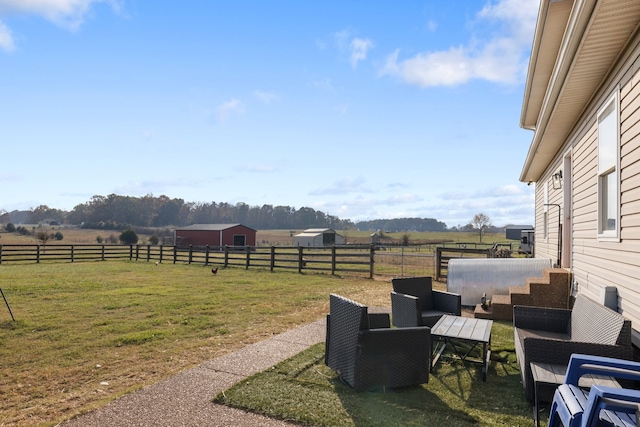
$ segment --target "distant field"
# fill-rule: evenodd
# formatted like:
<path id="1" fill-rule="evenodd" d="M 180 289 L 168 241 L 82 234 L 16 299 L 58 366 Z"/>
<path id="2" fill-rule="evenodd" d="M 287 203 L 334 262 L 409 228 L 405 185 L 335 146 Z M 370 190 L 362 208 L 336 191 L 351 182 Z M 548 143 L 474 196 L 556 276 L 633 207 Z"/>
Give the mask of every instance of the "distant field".
<path id="1" fill-rule="evenodd" d="M 442 242 L 461 243 L 474 243 L 479 242 L 478 234 L 463 232 L 398 232 L 394 233 L 385 233 L 385 237 L 380 241 L 381 245 L 401 242 L 404 234 L 409 234 L 409 245 L 424 244 L 437 244 Z M 113 234 L 116 238 L 120 235 L 120 231 L 112 230 L 101 230 L 81 229 L 77 227 L 53 226 L 38 227 L 31 225 L 25 225 L 29 231 L 38 231 L 43 230 L 62 233 L 64 237 L 62 241 L 51 241 L 46 244 L 53 244 L 96 243 L 98 235 L 105 239 Z M 293 246 L 294 236 L 304 230 L 257 230 L 257 244 L 261 246 Z M 347 243 L 356 244 L 370 244 L 372 231 L 335 230 L 345 238 Z M 35 236 L 22 236 L 15 233 L 7 233 L 3 228 L 0 232 L 0 244 L 35 244 L 39 242 Z M 483 243 L 507 243 L 515 241 L 506 240 L 504 234 L 488 234 L 483 237 Z M 151 234 L 139 234 L 139 244 L 146 243 Z M 160 230 L 165 231 L 167 227 Z"/>
<path id="2" fill-rule="evenodd" d="M 393 242 L 400 242 L 405 234 L 409 234 L 409 245 L 422 244 L 434 244 L 442 242 L 479 243 L 478 235 L 474 233 L 462 232 L 395 232 L 393 233 L 384 233 L 385 237 L 379 242 L 382 244 Z M 257 241 L 259 245 L 293 245 L 294 235 L 303 231 L 301 230 L 258 230 L 257 235 Z M 340 234 L 345 237 L 347 243 L 356 244 L 370 244 L 372 231 L 340 230 L 335 230 Z M 507 240 L 504 234 L 491 233 L 483 236 L 483 243 L 504 243 L 515 242 L 512 240 Z"/>

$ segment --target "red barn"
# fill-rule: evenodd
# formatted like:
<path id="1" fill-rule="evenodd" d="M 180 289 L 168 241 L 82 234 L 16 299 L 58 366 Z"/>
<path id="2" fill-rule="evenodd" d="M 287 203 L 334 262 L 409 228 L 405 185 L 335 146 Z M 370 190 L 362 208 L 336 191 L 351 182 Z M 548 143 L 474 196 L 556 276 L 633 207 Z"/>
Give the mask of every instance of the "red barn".
<path id="1" fill-rule="evenodd" d="M 190 245 L 199 246 L 203 246 L 207 245 L 214 246 L 256 246 L 256 237 L 257 231 L 241 224 L 195 224 L 193 225 L 181 228 L 175 230 L 175 244 L 179 246 L 186 246 Z"/>

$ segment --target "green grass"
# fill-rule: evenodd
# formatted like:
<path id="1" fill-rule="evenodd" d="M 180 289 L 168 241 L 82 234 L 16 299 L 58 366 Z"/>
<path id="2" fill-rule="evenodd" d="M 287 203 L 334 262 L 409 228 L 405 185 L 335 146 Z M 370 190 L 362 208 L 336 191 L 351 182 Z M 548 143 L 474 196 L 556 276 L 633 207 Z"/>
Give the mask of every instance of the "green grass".
<path id="1" fill-rule="evenodd" d="M 318 344 L 264 372 L 255 375 L 213 398 L 216 402 L 314 426 L 387 426 L 391 425 L 414 426 L 533 426 L 531 408 L 524 398 L 513 347 L 513 330 L 509 322 L 494 322 L 492 341 L 493 353 L 487 382 L 482 382 L 479 367 L 448 359 L 438 363 L 427 384 L 402 389 L 371 392 L 356 392 L 341 382 L 335 373 L 324 364 L 324 344 Z"/>
<path id="2" fill-rule="evenodd" d="M 0 265 L 0 284 L 17 321 L 12 321 L 4 301 L 0 302 L 0 425 L 53 425 L 76 414 L 98 407 L 119 396 L 165 378 L 180 371 L 289 329 L 321 318 L 328 310 L 328 293 L 336 292 L 371 305 L 388 304 L 389 283 L 355 277 L 339 277 L 330 275 L 234 268 L 220 269 L 215 277 L 206 266 L 111 261 L 101 262 L 13 265 Z"/>
<path id="3" fill-rule="evenodd" d="M 207 267 L 196 265 L 109 261 L 98 262 L 15 265 L 0 265 L 0 283 L 17 321 L 12 321 L 4 302 L 0 302 L 0 425 L 54 425 L 73 416 L 101 406 L 124 394 L 161 380 L 183 370 L 300 325 L 317 320 L 328 312 L 328 293 L 335 292 L 368 305 L 389 305 L 390 281 L 313 273 L 281 272 L 258 269 L 229 268 L 220 270 L 215 277 Z M 423 425 L 532 425 L 530 410 L 524 399 L 513 352 L 512 331 L 509 325 L 496 322 L 494 326 L 492 363 L 487 383 L 483 383 L 477 370 L 456 362 L 439 364 L 427 385 L 382 393 L 356 393 L 344 386 L 322 362 L 322 344 L 225 392 L 225 397 L 236 400 L 233 404 L 285 418 L 305 417 L 314 425 L 391 425 L 419 423 Z"/>

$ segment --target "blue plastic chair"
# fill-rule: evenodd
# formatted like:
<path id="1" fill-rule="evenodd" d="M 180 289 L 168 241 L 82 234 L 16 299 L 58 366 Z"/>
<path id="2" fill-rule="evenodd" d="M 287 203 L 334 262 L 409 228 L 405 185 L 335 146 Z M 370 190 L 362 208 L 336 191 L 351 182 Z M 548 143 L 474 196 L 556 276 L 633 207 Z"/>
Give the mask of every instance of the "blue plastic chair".
<path id="1" fill-rule="evenodd" d="M 595 427 L 603 425 L 626 426 L 637 426 L 637 413 L 640 402 L 640 391 L 617 388 L 595 385 L 591 388 L 582 418 L 582 425 L 586 427 Z"/>
<path id="2" fill-rule="evenodd" d="M 640 403 L 640 391 L 594 385 L 590 390 L 584 390 L 578 386 L 578 381 L 582 375 L 589 374 L 605 375 L 619 379 L 640 380 L 640 363 L 626 360 L 581 354 L 573 354 L 569 362 L 564 383 L 558 387 L 555 393 L 550 411 L 549 427 L 557 427 L 561 421 L 564 427 L 580 427 L 606 425 L 636 426 L 636 419 L 637 403 Z"/>

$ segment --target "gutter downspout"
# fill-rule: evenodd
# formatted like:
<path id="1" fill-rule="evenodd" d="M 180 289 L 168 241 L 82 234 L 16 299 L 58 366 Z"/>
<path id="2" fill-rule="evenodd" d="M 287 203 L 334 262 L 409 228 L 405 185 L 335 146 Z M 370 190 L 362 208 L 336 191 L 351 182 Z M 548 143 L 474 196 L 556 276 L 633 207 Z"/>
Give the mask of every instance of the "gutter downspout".
<path id="1" fill-rule="evenodd" d="M 546 206 L 554 206 L 558 208 L 558 233 L 557 256 L 557 264 L 553 267 L 561 268 L 562 252 L 562 234 L 561 209 L 561 205 L 557 204 L 543 204 Z"/>

